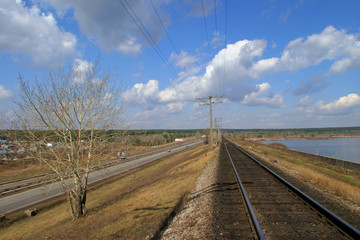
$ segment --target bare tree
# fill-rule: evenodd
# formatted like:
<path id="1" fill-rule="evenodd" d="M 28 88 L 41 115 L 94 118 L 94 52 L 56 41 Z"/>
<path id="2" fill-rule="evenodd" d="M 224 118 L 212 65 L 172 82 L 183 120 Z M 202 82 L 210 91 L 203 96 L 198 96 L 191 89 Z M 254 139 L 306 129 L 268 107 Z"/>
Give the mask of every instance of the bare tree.
<path id="1" fill-rule="evenodd" d="M 19 74 L 20 84 L 20 97 L 17 103 L 19 108 L 16 112 L 16 128 L 24 131 L 11 131 L 16 134 L 22 133 L 21 142 L 17 135 L 19 143 L 29 148 L 28 153 L 33 157 L 52 170 L 60 181 L 67 196 L 71 214 L 74 220 L 86 214 L 86 209 L 85 205 L 88 187 L 88 178 L 92 163 L 108 138 L 106 130 L 116 127 L 123 109 L 122 89 L 116 81 L 110 70 L 105 71 L 100 68 L 99 61 L 93 64 L 89 62 L 85 68 L 73 66 L 67 71 L 61 69 L 57 72 L 51 72 L 49 76 L 40 81 L 36 79 L 32 84 L 26 80 Z"/>

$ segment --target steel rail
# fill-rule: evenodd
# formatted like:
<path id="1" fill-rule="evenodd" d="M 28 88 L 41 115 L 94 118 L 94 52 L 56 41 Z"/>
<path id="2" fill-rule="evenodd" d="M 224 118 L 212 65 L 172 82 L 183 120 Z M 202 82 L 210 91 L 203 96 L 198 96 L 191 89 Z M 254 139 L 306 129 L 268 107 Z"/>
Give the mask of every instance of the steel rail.
<path id="1" fill-rule="evenodd" d="M 255 213 L 249 200 L 240 178 L 237 171 L 230 154 L 226 145 L 226 143 L 224 143 L 224 145 L 228 155 L 233 168 L 234 173 L 236 177 L 237 181 L 238 184 L 247 208 L 251 218 L 253 224 L 257 235 L 259 239 L 264 240 L 265 238 L 259 223 L 256 217 Z"/>
<path id="2" fill-rule="evenodd" d="M 232 145 L 251 159 L 268 172 L 287 187 L 298 196 L 315 209 L 341 230 L 350 236 L 355 239 L 360 239 L 360 231 L 339 217 L 326 208 L 306 194 L 284 179 L 277 174 L 261 163 L 240 147 L 229 140 Z"/>

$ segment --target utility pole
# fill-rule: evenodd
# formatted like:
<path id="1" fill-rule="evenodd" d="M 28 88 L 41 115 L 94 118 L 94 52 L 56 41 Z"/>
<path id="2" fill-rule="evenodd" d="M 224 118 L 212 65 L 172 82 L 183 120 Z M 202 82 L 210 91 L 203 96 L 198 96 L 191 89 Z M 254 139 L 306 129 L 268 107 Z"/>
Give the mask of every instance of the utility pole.
<path id="1" fill-rule="evenodd" d="M 221 122 L 222 118 L 215 118 L 215 128 L 217 129 L 217 133 L 216 136 L 217 142 L 220 142 L 221 138 Z"/>
<path id="2" fill-rule="evenodd" d="M 198 98 L 196 99 L 204 103 L 201 103 L 200 106 L 204 106 L 209 105 L 210 109 L 210 132 L 209 136 L 210 144 L 210 148 L 212 151 L 213 147 L 213 136 L 212 129 L 213 125 L 212 120 L 212 104 L 214 104 L 221 103 L 220 98 L 224 97 L 222 96 L 210 96 L 207 98 Z"/>

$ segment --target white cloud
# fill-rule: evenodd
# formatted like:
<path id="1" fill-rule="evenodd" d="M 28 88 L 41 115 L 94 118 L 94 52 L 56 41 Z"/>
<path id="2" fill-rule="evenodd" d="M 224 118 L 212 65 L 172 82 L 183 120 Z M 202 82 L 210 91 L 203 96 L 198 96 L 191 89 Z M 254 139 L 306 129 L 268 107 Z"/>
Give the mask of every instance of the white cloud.
<path id="1" fill-rule="evenodd" d="M 205 72 L 202 76 L 191 76 L 186 78 L 182 81 L 161 91 L 157 88 L 153 90 L 153 85 L 150 81 L 146 84 L 134 85 L 133 89 L 129 90 L 126 96 L 136 101 L 135 92 L 138 92 L 140 86 L 143 91 L 149 87 L 152 93 L 151 97 L 152 102 L 165 103 L 181 101 L 193 101 L 198 97 L 222 94 L 221 89 L 225 84 L 227 88 L 226 97 L 229 101 L 240 101 L 254 89 L 245 85 L 245 83 L 251 82 L 253 59 L 261 56 L 266 44 L 265 40 L 239 41 L 234 44 L 228 44 L 226 48 L 220 51 L 207 66 Z M 278 106 L 282 98 L 278 95 L 271 96 L 272 102 L 267 106 Z M 140 98 L 139 103 L 146 102 L 143 94 Z M 226 65 L 225 72 L 226 76 L 224 79 L 224 65 Z M 150 80 L 156 82 L 158 86 L 157 80 Z M 182 56 L 188 56 L 186 53 Z"/>
<path id="2" fill-rule="evenodd" d="M 136 123 L 144 127 L 152 128 L 155 122 L 156 122 L 160 119 L 162 119 L 163 120 L 165 125 L 161 127 L 170 127 L 174 128 L 178 127 L 182 125 L 178 120 L 174 119 L 170 120 L 172 116 L 176 115 L 183 111 L 185 104 L 181 103 L 169 103 L 162 106 L 153 108 L 153 109 L 148 110 L 140 112 L 137 112 L 134 116 L 136 120 Z"/>
<path id="3" fill-rule="evenodd" d="M 75 53 L 75 50 L 77 42 L 76 37 L 70 33 L 62 30 L 57 26 L 57 22 L 52 14 L 42 12 L 37 6 L 27 7 L 21 1 L 3 0 L 0 3 L 0 29 L 0 51 L 8 53 L 16 60 L 19 58 L 22 60 L 29 58 L 34 66 L 39 67 L 56 67 L 63 64 L 67 57 Z"/>
<path id="4" fill-rule="evenodd" d="M 297 105 L 300 107 L 295 112 L 306 113 L 310 117 L 317 117 L 317 118 L 330 115 L 337 116 L 342 116 L 351 113 L 354 108 L 360 107 L 360 96 L 355 93 L 351 93 L 347 95 L 337 99 L 332 102 L 325 104 L 324 101 L 319 101 L 313 104 L 311 99 L 307 96 L 301 99 Z"/>
<path id="5" fill-rule="evenodd" d="M 356 58 L 357 57 L 353 57 L 349 58 L 344 58 L 334 62 L 330 69 L 330 73 L 335 74 L 336 74 L 352 70 L 360 66 L 360 57 Z"/>
<path id="6" fill-rule="evenodd" d="M 306 97 L 301 98 L 297 104 L 298 106 L 303 107 L 307 106 L 312 103 L 313 100 L 308 96 L 304 96 Z"/>
<path id="7" fill-rule="evenodd" d="M 73 83 L 77 83 L 80 84 L 85 82 L 89 73 L 89 72 L 93 66 L 94 65 L 90 62 L 85 60 L 78 59 L 75 59 L 73 64 L 72 68 L 74 75 Z"/>
<path id="8" fill-rule="evenodd" d="M 266 46 L 266 40 L 242 40 L 233 44 L 229 44 L 217 54 L 207 67 L 205 73 L 202 78 L 205 86 L 204 89 L 205 96 L 210 95 L 226 94 L 226 97 L 231 101 L 237 101 L 243 99 L 243 97 L 251 91 L 251 88 L 247 87 L 245 83 L 252 82 L 254 73 L 252 68 L 255 62 L 254 59 L 261 56 Z M 222 89 L 226 87 L 226 89 Z"/>
<path id="9" fill-rule="evenodd" d="M 166 105 L 166 112 L 177 113 L 182 111 L 184 107 L 184 104 L 182 103 L 176 102 L 178 103 L 170 103 Z"/>
<path id="10" fill-rule="evenodd" d="M 360 56 L 360 46 L 358 36 L 353 34 L 348 34 L 343 30 L 338 30 L 332 26 L 327 26 L 321 33 L 308 36 L 305 40 L 302 38 L 295 39 L 288 44 L 282 54 L 280 61 L 281 69 L 295 71 L 311 66 L 318 65 L 325 60 L 336 60 L 343 57 L 352 57 L 359 60 Z M 357 66 L 360 66 L 359 61 Z"/>
<path id="11" fill-rule="evenodd" d="M 325 81 L 323 76 L 314 76 L 309 79 L 305 81 L 301 81 L 299 85 L 293 92 L 294 95 L 301 95 L 320 91 L 327 87 L 327 82 Z"/>
<path id="12" fill-rule="evenodd" d="M 305 38 L 301 37 L 289 42 L 282 53 L 280 58 L 274 57 L 267 59 L 262 59 L 254 63 L 252 67 L 252 77 L 257 78 L 261 77 L 263 74 L 281 71 L 297 71 L 312 66 L 318 65 L 326 60 L 330 60 L 334 62 L 329 71 L 330 74 L 339 73 L 360 67 L 360 46 L 359 35 L 353 34 L 348 34 L 343 30 L 339 30 L 331 26 L 327 26 L 321 33 L 310 35 Z"/>
<path id="13" fill-rule="evenodd" d="M 255 91 L 250 93 L 250 94 L 245 95 L 244 100 L 241 101 L 242 104 L 256 106 L 265 106 L 279 108 L 284 107 L 283 97 L 279 94 L 271 94 L 266 97 L 259 97 L 261 96 L 268 92 L 270 88 L 270 84 L 268 83 L 264 83 L 256 85 L 256 89 Z"/>
<path id="14" fill-rule="evenodd" d="M 175 66 L 176 66 L 183 69 L 183 71 L 179 72 L 178 73 L 178 77 L 176 81 L 180 81 L 187 77 L 192 76 L 196 74 L 198 74 L 201 69 L 199 59 L 198 57 L 194 55 L 190 55 L 190 54 L 184 51 L 182 51 L 178 54 L 174 52 L 172 53 L 169 59 L 169 64 L 174 61 Z"/>
<path id="15" fill-rule="evenodd" d="M 285 48 L 280 58 L 276 57 L 260 59 L 268 43 L 264 40 L 259 39 L 251 40 L 242 40 L 233 44 L 229 44 L 217 54 L 207 65 L 205 71 L 202 75 L 186 76 L 183 81 L 179 82 L 160 91 L 157 87 L 154 89 L 150 81 L 145 85 L 141 85 L 143 90 L 147 89 L 153 93 L 147 96 L 152 103 L 164 104 L 182 101 L 193 101 L 197 97 L 202 97 L 220 95 L 224 95 L 231 102 L 238 102 L 244 104 L 253 106 L 284 107 L 284 101 L 282 96 L 269 90 L 271 84 L 265 83 L 256 85 L 254 82 L 262 77 L 266 74 L 282 71 L 295 71 L 312 66 L 317 65 L 326 60 L 334 61 L 333 70 L 337 65 L 338 72 L 347 69 L 358 67 L 356 61 L 350 68 L 350 63 L 341 59 L 351 58 L 360 59 L 360 46 L 357 35 L 349 34 L 342 30 L 338 30 L 331 26 L 329 26 L 320 33 L 311 35 L 305 38 L 299 38 L 292 41 Z M 323 76 L 315 76 L 307 81 L 302 81 L 300 85 L 293 91 L 294 94 L 299 95 L 320 91 L 327 86 Z M 186 53 L 182 53 L 182 57 L 190 64 L 194 62 L 195 58 Z M 146 97 L 140 96 L 140 103 L 147 102 Z M 139 86 L 135 85 L 129 92 L 136 92 Z M 303 102 L 298 104 L 304 104 L 307 99 L 303 99 Z"/>
<path id="16" fill-rule="evenodd" d="M 259 78 L 263 73 L 276 71 L 277 69 L 277 65 L 278 65 L 280 60 L 278 58 L 274 57 L 272 58 L 260 60 L 253 65 L 251 70 L 252 76 L 252 77 L 257 78 Z"/>
<path id="17" fill-rule="evenodd" d="M 141 46 L 134 37 L 130 37 L 126 39 L 125 38 L 123 42 L 118 43 L 118 46 L 113 48 L 115 49 L 126 54 L 138 54 L 141 50 Z"/>
<path id="18" fill-rule="evenodd" d="M 139 83 L 134 85 L 132 89 L 126 92 L 124 98 L 125 96 L 126 101 L 141 106 L 146 109 L 151 108 L 153 108 L 155 104 L 159 102 L 159 84 L 157 80 L 149 80 L 147 84 Z"/>
<path id="19" fill-rule="evenodd" d="M 352 109 L 360 106 L 360 97 L 357 93 L 352 93 L 342 97 L 332 102 L 327 104 L 323 104 L 323 102 L 318 102 L 316 107 L 321 111 L 321 113 L 335 114 L 339 114 L 348 112 Z"/>
<path id="20" fill-rule="evenodd" d="M 154 42 L 149 45 L 156 44 L 165 33 L 159 25 L 159 21 L 153 10 L 148 9 L 152 7 L 149 2 L 140 0 L 125 1 L 81 0 L 74 1 L 72 0 L 50 0 L 54 7 L 60 12 L 70 8 L 74 8 L 74 17 L 77 21 L 82 31 L 90 38 L 94 39 L 102 48 L 110 51 L 113 50 L 126 54 L 136 54 L 140 53 L 143 46 L 148 44 L 135 23 L 124 8 L 124 5 L 128 11 L 137 15 L 132 15 L 139 26 L 144 26 Z M 167 1 L 157 1 L 157 11 L 166 27 L 170 22 L 170 18 L 161 8 L 161 4 Z M 138 21 L 140 18 L 141 24 Z"/>
<path id="21" fill-rule="evenodd" d="M 6 99 L 10 98 L 13 94 L 10 90 L 5 89 L 5 87 L 1 85 L 0 86 L 0 99 Z"/>
<path id="22" fill-rule="evenodd" d="M 189 54 L 189 53 L 182 51 L 181 50 L 180 54 L 176 54 L 175 52 L 172 53 L 170 57 L 170 61 L 174 61 L 176 67 L 177 66 L 185 69 L 187 68 L 190 66 L 191 66 L 196 62 L 198 61 L 198 58 L 195 56 Z"/>

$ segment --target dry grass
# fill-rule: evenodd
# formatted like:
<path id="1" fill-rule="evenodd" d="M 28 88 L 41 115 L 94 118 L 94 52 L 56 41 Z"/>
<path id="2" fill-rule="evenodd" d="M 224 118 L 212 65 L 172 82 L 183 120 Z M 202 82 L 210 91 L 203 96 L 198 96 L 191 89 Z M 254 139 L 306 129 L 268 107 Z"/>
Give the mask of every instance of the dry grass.
<path id="1" fill-rule="evenodd" d="M 45 166 L 40 164 L 37 160 L 29 161 L 24 161 L 19 160 L 15 161 L 11 161 L 11 164 L 0 165 L 0 183 L 9 181 L 25 179 L 38 176 L 42 174 L 52 173 L 52 171 Z M 126 151 L 128 156 L 131 156 L 163 148 L 170 147 L 177 145 L 178 144 L 174 142 L 156 146 L 132 146 L 134 145 L 127 146 L 126 144 L 115 142 L 110 142 L 105 144 L 105 147 L 102 149 L 101 154 L 94 156 L 93 163 L 97 163 L 108 160 L 120 158 L 117 156 L 117 152 L 122 151 Z M 194 138 L 189 138 L 185 140 L 194 140 Z"/>
<path id="2" fill-rule="evenodd" d="M 208 153 L 207 146 L 201 146 L 194 149 L 190 149 L 180 154 L 173 155 L 147 167 L 136 171 L 113 182 L 106 184 L 91 191 L 88 196 L 88 213 L 86 217 L 73 222 L 66 203 L 62 203 L 48 210 L 41 211 L 37 216 L 21 220 L 7 227 L 0 229 L 1 239 L 126 239 L 145 239 L 154 235 L 175 208 L 193 188 L 197 178 L 201 173 L 206 164 L 215 158 L 216 150 Z M 208 156 L 204 157 L 205 152 Z"/>
<path id="3" fill-rule="evenodd" d="M 274 164 L 275 163 L 287 169 L 297 175 L 301 180 L 308 181 L 314 184 L 324 190 L 348 200 L 352 201 L 354 203 L 359 205 L 360 201 L 360 175 L 356 173 L 345 170 L 341 168 L 323 163 L 296 153 L 291 153 L 277 149 L 272 148 L 263 144 L 246 142 L 244 141 L 235 141 L 241 146 L 256 153 L 264 159 L 268 160 Z"/>
<path id="4" fill-rule="evenodd" d="M 18 180 L 29 178 L 50 172 L 45 166 L 40 166 L 39 164 L 29 163 L 17 163 L 19 164 L 7 165 L 0 166 L 0 183 L 3 182 L 9 181 Z"/>

